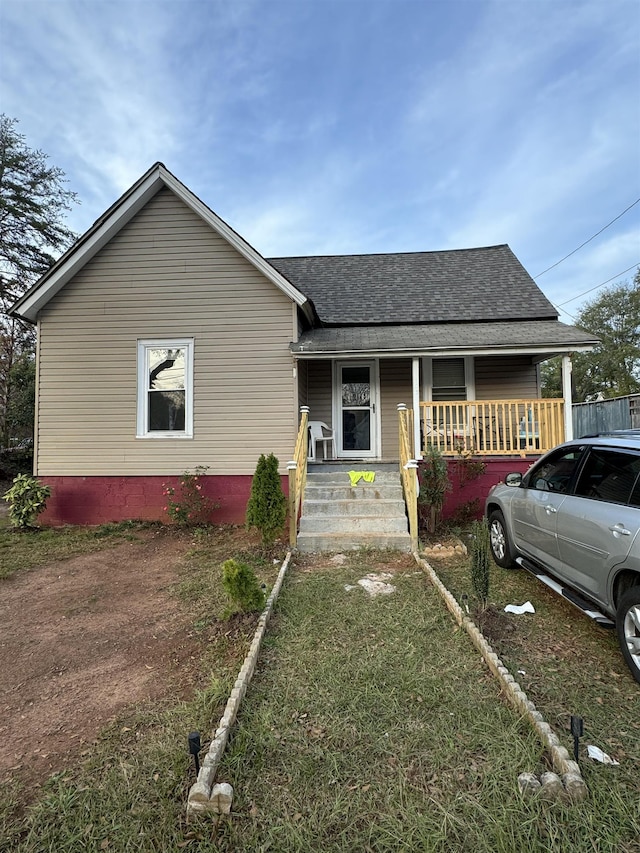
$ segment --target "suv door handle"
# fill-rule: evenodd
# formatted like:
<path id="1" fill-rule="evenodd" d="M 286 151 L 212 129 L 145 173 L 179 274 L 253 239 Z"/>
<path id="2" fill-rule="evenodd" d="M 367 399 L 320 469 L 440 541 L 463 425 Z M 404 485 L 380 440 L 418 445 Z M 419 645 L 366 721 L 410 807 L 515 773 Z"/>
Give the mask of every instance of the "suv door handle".
<path id="1" fill-rule="evenodd" d="M 547 506 L 546 505 L 545 510 L 547 514 L 553 514 L 557 512 L 557 508 L 553 506 Z"/>
<path id="2" fill-rule="evenodd" d="M 627 536 L 631 535 L 631 531 L 627 529 L 620 523 L 608 528 L 612 533 Z"/>

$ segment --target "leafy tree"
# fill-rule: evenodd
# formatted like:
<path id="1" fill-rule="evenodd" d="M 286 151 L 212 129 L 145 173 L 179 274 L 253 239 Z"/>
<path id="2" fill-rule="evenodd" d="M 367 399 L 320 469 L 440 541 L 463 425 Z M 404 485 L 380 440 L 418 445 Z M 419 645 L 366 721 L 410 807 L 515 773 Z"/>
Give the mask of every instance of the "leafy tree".
<path id="1" fill-rule="evenodd" d="M 76 194 L 64 188 L 64 174 L 61 169 L 48 165 L 46 155 L 41 151 L 28 148 L 24 137 L 15 130 L 17 121 L 2 114 L 0 118 L 0 298 L 3 312 L 41 275 L 54 263 L 54 254 L 66 249 L 75 240 L 75 234 L 63 224 L 62 218 L 77 200 Z"/>
<path id="2" fill-rule="evenodd" d="M 45 154 L 26 145 L 25 138 L 16 131 L 17 120 L 2 114 L 0 118 L 0 440 L 5 444 L 8 437 L 7 415 L 12 406 L 11 394 L 19 387 L 11 379 L 14 365 L 23 351 L 32 349 L 34 342 L 34 328 L 7 316 L 8 308 L 54 263 L 55 257 L 71 245 L 76 235 L 62 222 L 66 213 L 77 200 L 76 194 L 65 188 L 64 173 L 58 168 L 49 165 Z"/>
<path id="3" fill-rule="evenodd" d="M 9 375 L 10 389 L 5 421 L 7 436 L 19 439 L 32 438 L 34 421 L 35 379 L 35 363 L 34 352 L 31 347 L 26 346 L 14 361 Z"/>
<path id="4" fill-rule="evenodd" d="M 585 305 L 576 318 L 576 325 L 599 338 L 600 342 L 591 353 L 577 353 L 573 358 L 572 380 L 574 401 L 581 402 L 600 397 L 611 398 L 640 392 L 640 267 L 632 283 L 623 282 L 606 289 L 595 299 Z M 553 359 L 544 364 L 541 372 L 543 397 L 562 397 L 562 392 L 560 359 Z"/>

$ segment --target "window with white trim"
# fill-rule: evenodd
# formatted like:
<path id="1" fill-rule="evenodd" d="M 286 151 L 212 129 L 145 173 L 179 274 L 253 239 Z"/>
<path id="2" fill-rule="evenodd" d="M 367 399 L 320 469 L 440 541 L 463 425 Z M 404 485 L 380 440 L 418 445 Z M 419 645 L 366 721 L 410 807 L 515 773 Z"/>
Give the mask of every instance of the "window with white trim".
<path id="1" fill-rule="evenodd" d="M 435 358 L 432 364 L 432 401 L 467 400 L 467 384 L 464 358 Z"/>
<path id="2" fill-rule="evenodd" d="M 138 340 L 138 369 L 137 438 L 191 438 L 193 434 L 193 339 L 160 339 L 156 340 Z"/>
<path id="3" fill-rule="evenodd" d="M 422 387 L 423 400 L 439 402 L 454 400 L 475 400 L 475 368 L 473 356 L 464 356 L 451 358 L 444 357 L 440 358 L 424 357 L 422 361 L 423 389 Z"/>

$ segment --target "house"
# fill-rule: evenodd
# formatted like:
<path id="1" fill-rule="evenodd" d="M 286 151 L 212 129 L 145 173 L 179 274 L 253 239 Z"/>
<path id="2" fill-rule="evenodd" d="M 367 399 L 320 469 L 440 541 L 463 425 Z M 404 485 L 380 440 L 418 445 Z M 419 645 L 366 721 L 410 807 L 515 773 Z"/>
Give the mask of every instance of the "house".
<path id="1" fill-rule="evenodd" d="M 592 336 L 559 322 L 554 309 L 506 245 L 461 250 L 326 257 L 264 258 L 159 162 L 143 175 L 14 306 L 13 314 L 38 325 L 34 474 L 53 487 L 45 522 L 91 523 L 130 518 L 165 518 L 163 484 L 198 466 L 207 466 L 206 489 L 219 505 L 218 521 L 242 522 L 258 455 L 273 452 L 280 460 L 283 481 L 296 444 L 301 406 L 334 431 L 336 457 L 349 461 L 398 460 L 398 403 L 411 410 L 410 438 L 415 459 L 430 442 L 452 457 L 463 448 L 489 459 L 522 459 L 563 439 L 571 424 L 569 372 L 571 352 L 592 348 Z M 566 400 L 540 401 L 538 363 L 557 354 L 564 356 Z"/>

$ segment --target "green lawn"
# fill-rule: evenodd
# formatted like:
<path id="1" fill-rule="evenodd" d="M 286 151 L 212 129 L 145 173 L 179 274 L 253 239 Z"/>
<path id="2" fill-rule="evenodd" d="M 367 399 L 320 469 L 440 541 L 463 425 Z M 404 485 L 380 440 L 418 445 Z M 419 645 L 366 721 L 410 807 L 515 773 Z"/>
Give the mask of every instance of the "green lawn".
<path id="1" fill-rule="evenodd" d="M 559 851 L 638 852 L 640 835 L 640 785 L 638 735 L 640 692 L 619 667 L 607 635 L 599 658 L 597 642 L 587 647 L 584 661 L 575 652 L 575 641 L 586 642 L 574 616 L 541 598 L 539 628 L 531 620 L 505 641 L 509 667 L 521 667 L 530 635 L 528 691 L 555 729 L 565 724 L 568 712 L 584 712 L 586 729 L 602 747 L 622 759 L 618 768 L 582 764 L 591 796 L 576 805 L 523 799 L 516 788 L 519 772 L 546 770 L 542 748 L 527 724 L 501 699 L 498 688 L 463 630 L 458 629 L 424 575 L 409 557 L 371 552 L 351 555 L 342 567 L 307 559 L 292 564 L 218 779 L 235 786 L 234 813 L 214 830 L 209 819 L 184 820 L 185 797 L 195 776 L 186 749 L 187 732 L 198 727 L 205 736 L 215 726 L 241 658 L 240 642 L 202 656 L 209 687 L 187 702 L 157 703 L 120 719 L 102 734 L 94 754 L 79 761 L 78 769 L 51 780 L 33 806 L 20 813 L 21 791 L 2 794 L 0 851 L 74 853 L 85 850 L 154 851 L 349 851 Z M 205 536 L 190 553 L 180 593 L 199 603 L 193 620 L 200 625 L 208 612 L 220 613 L 219 555 L 209 556 Z M 359 577 L 391 566 L 396 593 L 371 600 L 357 584 Z M 459 562 L 438 570 L 458 593 L 464 590 L 468 569 Z M 559 674 L 536 667 L 566 646 L 573 658 Z M 507 599 L 535 594 L 522 575 L 508 574 Z M 270 560 L 256 558 L 256 568 L 271 583 Z M 576 696 L 584 696 L 583 706 L 573 706 Z"/>

